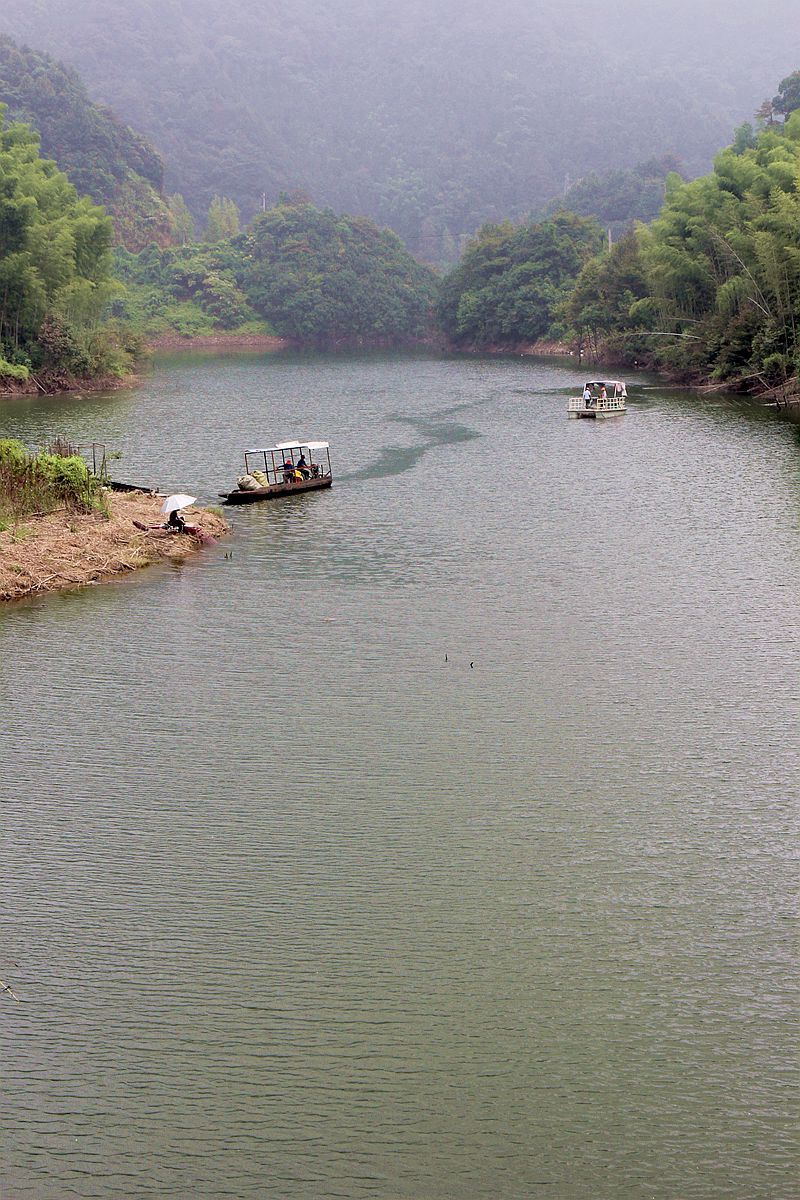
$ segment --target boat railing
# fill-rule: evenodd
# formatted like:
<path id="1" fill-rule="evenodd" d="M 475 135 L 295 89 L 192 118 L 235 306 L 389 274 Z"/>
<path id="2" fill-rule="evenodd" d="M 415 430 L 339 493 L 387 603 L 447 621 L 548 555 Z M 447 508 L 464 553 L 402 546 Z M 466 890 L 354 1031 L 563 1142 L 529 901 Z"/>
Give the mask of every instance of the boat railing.
<path id="1" fill-rule="evenodd" d="M 260 473 L 270 487 L 279 484 L 325 479 L 331 476 L 330 454 L 326 446 L 324 456 L 314 462 L 311 450 L 303 466 L 297 466 L 297 453 L 303 449 L 298 446 L 284 452 L 280 448 L 246 451 L 244 456 L 245 472 L 250 475 L 255 469 L 257 479 Z"/>
<path id="2" fill-rule="evenodd" d="M 592 397 L 588 402 L 582 397 L 570 397 L 568 404 L 568 411 L 617 411 L 624 410 L 626 406 L 625 397 Z"/>

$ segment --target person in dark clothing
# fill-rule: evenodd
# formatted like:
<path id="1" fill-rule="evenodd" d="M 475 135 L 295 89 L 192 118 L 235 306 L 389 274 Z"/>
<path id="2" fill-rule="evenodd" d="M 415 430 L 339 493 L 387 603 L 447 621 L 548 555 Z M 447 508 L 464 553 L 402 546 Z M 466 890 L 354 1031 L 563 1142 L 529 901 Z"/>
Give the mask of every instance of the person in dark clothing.
<path id="1" fill-rule="evenodd" d="M 180 515 L 179 510 L 173 510 L 169 515 L 165 528 L 181 533 L 185 532 L 186 526 L 186 522 Z"/>

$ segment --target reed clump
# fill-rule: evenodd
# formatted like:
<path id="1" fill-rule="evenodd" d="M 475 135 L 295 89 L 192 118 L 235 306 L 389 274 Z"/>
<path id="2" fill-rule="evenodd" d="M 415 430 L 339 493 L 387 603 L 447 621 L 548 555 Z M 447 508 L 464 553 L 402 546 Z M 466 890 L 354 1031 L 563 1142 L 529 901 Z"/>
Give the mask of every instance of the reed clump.
<path id="1" fill-rule="evenodd" d="M 62 510 L 78 513 L 98 512 L 103 515 L 108 516 L 107 502 L 102 479 L 94 475 L 81 455 L 69 452 L 72 448 L 62 444 L 31 454 L 22 443 L 13 439 L 0 439 L 0 529 L 31 515 L 42 515 Z"/>

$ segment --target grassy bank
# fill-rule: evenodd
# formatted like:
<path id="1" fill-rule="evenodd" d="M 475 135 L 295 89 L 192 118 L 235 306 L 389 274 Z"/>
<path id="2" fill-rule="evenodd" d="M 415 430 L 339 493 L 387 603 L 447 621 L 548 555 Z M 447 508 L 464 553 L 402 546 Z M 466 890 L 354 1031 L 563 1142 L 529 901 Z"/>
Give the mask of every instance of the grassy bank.
<path id="1" fill-rule="evenodd" d="M 202 532 L 177 534 L 163 529 L 162 497 L 144 493 L 114 493 L 104 485 L 104 462 L 95 475 L 75 447 L 60 443 L 32 454 L 18 440 L 0 440 L 0 601 L 56 589 L 85 585 L 165 558 L 177 562 L 227 530 L 226 522 L 214 513 L 189 510 L 196 517 L 188 523 L 202 526 Z"/>
<path id="2" fill-rule="evenodd" d="M 41 516 L 35 514 L 15 522 L 0 533 L 0 601 L 8 601 L 55 590 L 76 588 L 127 574 L 139 568 L 162 561 L 180 562 L 199 550 L 204 541 L 188 534 L 175 534 L 162 530 L 141 530 L 134 524 L 151 525 L 163 522 L 160 497 L 139 492 L 129 493 L 106 493 L 106 512 L 71 512 L 64 509 Z M 217 539 L 228 531 L 227 523 L 214 512 L 193 508 L 185 511 L 191 522 L 202 526 L 204 534 Z"/>

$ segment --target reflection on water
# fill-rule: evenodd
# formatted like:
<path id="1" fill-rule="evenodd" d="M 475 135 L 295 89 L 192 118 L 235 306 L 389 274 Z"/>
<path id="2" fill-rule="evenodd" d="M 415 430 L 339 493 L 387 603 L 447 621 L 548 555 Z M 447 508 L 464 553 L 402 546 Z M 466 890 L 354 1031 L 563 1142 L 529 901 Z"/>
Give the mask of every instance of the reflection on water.
<path id="1" fill-rule="evenodd" d="M 245 446 L 299 436 L 331 438 L 335 480 L 332 491 L 232 512 L 234 540 L 183 566 L 147 571 L 131 582 L 9 607 L 0 616 L 3 893 L 0 977 L 13 983 L 22 1003 L 3 1002 L 2 1194 L 13 1200 L 77 1197 L 426 1197 L 789 1197 L 796 1188 L 796 959 L 791 930 L 797 824 L 796 649 L 800 623 L 800 497 L 794 436 L 756 411 L 659 390 L 631 391 L 630 413 L 617 423 L 567 422 L 564 399 L 576 382 L 562 367 L 520 359 L 189 357 L 161 362 L 139 392 L 8 404 L 2 430 L 35 443 L 55 430 L 124 451 L 118 474 L 211 498 L 235 479 Z"/>

